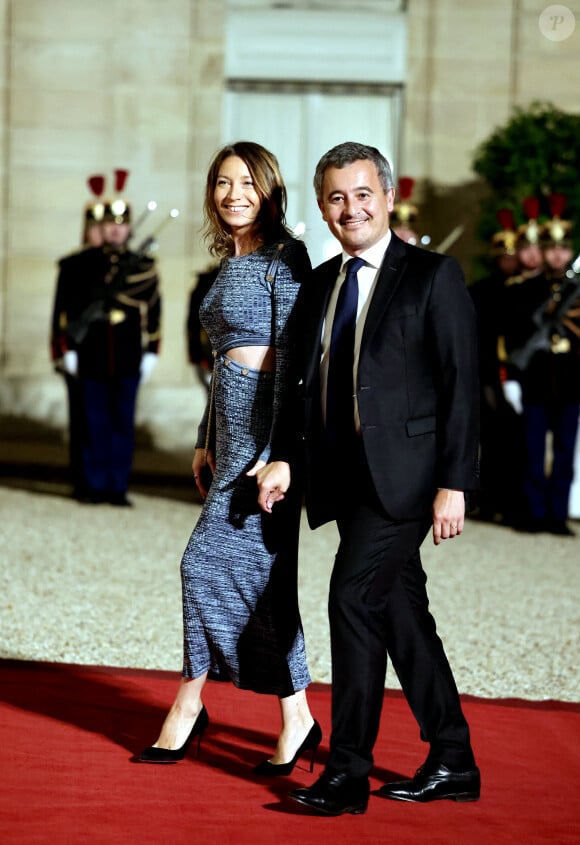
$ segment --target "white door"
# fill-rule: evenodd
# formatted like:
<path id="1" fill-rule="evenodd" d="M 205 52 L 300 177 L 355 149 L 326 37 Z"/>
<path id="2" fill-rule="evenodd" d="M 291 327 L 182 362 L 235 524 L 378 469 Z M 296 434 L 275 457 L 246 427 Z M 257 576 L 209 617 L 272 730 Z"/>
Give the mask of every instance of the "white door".
<path id="1" fill-rule="evenodd" d="M 223 143 L 249 139 L 264 145 L 278 158 L 288 193 L 287 221 L 290 227 L 303 236 L 314 266 L 340 250 L 338 243 L 330 234 L 317 206 L 312 183 L 315 167 L 321 156 L 333 146 L 344 141 L 354 141 L 375 146 L 387 157 L 395 172 L 400 128 L 400 87 L 375 85 L 309 84 L 243 81 L 231 83 L 226 95 L 223 125 Z"/>

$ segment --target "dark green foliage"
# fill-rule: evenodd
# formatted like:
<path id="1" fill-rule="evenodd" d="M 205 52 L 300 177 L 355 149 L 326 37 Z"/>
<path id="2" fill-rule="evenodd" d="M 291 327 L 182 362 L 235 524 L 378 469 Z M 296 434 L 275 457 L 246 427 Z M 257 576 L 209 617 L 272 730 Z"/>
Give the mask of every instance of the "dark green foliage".
<path id="1" fill-rule="evenodd" d="M 534 102 L 527 109 L 515 108 L 511 118 L 506 124 L 498 128 L 475 151 L 472 165 L 474 172 L 485 181 L 490 191 L 482 203 L 477 235 L 488 247 L 491 236 L 499 229 L 495 214 L 500 207 L 508 207 L 514 211 L 516 225 L 525 222 L 522 206 L 523 198 L 534 195 L 541 201 L 540 221 L 551 218 L 546 198 L 552 193 L 561 193 L 568 197 L 564 217 L 574 222 L 573 234 L 576 253 L 580 250 L 580 116 L 566 113 L 548 103 Z"/>

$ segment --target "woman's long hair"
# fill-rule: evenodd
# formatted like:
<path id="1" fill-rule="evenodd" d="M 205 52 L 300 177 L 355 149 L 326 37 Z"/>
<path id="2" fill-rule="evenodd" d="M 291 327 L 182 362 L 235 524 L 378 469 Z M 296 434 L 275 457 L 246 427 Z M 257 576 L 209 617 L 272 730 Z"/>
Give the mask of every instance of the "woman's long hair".
<path id="1" fill-rule="evenodd" d="M 220 168 L 224 160 L 232 156 L 239 157 L 246 164 L 254 182 L 254 187 L 261 201 L 261 205 L 256 224 L 257 235 L 267 244 L 289 234 L 285 219 L 287 198 L 286 190 L 276 157 L 264 147 L 254 142 L 241 141 L 227 145 L 217 152 L 210 165 L 207 177 L 204 205 L 204 221 L 203 234 L 211 254 L 220 258 L 231 255 L 234 248 L 230 230 L 218 213 L 214 197 L 214 192 Z"/>

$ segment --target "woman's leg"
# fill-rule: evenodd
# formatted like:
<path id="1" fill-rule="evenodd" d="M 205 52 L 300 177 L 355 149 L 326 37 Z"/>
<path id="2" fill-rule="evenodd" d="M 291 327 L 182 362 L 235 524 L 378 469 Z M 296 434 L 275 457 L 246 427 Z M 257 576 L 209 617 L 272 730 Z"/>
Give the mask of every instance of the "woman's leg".
<path id="1" fill-rule="evenodd" d="M 208 674 L 204 674 L 194 679 L 182 678 L 175 700 L 163 724 L 159 737 L 153 746 L 173 750 L 181 748 L 187 739 L 202 708 L 201 694 Z"/>
<path id="2" fill-rule="evenodd" d="M 312 727 L 314 723 L 308 704 L 305 690 L 301 690 L 288 697 L 279 698 L 282 726 L 275 751 L 269 762 L 278 765 L 290 762 Z"/>

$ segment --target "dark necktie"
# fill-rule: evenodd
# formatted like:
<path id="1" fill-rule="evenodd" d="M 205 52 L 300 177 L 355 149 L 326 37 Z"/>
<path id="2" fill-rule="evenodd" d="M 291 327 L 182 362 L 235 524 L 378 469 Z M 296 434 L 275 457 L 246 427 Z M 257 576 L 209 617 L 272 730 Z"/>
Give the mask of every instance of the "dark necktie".
<path id="1" fill-rule="evenodd" d="M 351 258 L 346 264 L 346 276 L 338 295 L 332 328 L 328 370 L 326 412 L 326 429 L 329 446 L 334 451 L 349 448 L 355 435 L 353 389 L 354 346 L 358 296 L 358 271 L 366 262 L 360 258 Z"/>

